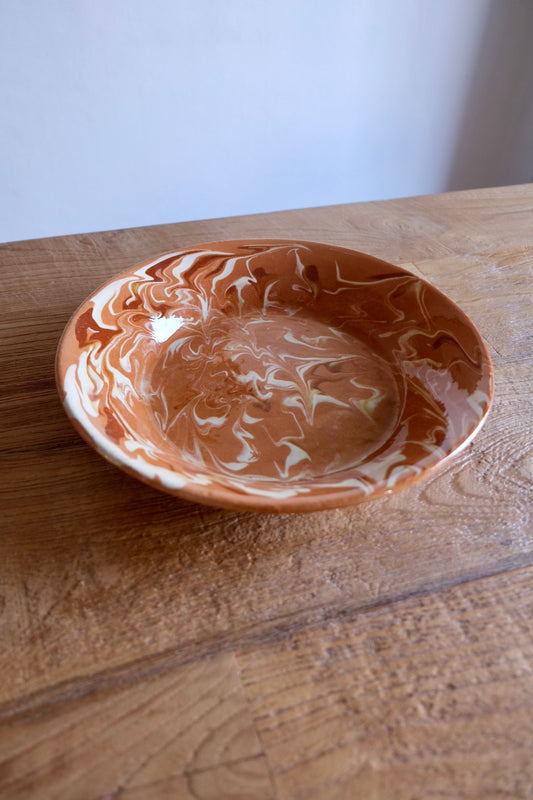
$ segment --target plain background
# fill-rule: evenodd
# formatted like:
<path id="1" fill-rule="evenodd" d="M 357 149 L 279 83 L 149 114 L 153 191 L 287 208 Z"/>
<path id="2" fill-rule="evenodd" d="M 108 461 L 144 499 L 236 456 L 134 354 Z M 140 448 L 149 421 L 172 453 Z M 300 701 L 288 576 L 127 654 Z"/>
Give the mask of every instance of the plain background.
<path id="1" fill-rule="evenodd" d="M 0 241 L 444 191 L 533 180 L 533 4 L 532 0 L 225 0 L 0 0 Z"/>

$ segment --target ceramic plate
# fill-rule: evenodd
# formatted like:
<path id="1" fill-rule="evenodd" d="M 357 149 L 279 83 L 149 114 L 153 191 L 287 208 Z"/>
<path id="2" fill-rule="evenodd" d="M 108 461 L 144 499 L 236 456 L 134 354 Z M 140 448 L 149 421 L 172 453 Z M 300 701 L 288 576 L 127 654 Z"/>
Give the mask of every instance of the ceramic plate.
<path id="1" fill-rule="evenodd" d="M 167 254 L 133 268 L 108 282 L 83 303 L 66 327 L 58 349 L 56 380 L 67 413 L 83 437 L 112 463 L 153 486 L 188 499 L 229 508 L 297 512 L 352 504 L 399 489 L 420 479 L 466 445 L 478 431 L 488 412 L 492 394 L 492 371 L 489 356 L 477 329 L 457 306 L 429 284 L 409 272 L 365 254 L 325 244 L 272 240 L 218 242 Z"/>

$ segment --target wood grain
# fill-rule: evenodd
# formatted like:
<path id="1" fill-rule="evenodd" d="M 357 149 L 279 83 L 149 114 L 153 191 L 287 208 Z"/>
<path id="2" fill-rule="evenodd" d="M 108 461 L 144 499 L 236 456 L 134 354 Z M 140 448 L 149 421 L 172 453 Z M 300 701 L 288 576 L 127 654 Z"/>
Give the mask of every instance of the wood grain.
<path id="1" fill-rule="evenodd" d="M 266 751 L 279 797 L 288 800 L 299 798 L 393 798 L 397 800 L 416 798 L 531 798 L 533 789 L 533 761 L 530 754 L 533 737 L 533 570 L 528 568 L 420 598 L 415 598 L 326 625 L 319 633 L 309 629 L 273 646 L 243 650 L 237 654 L 244 683 Z"/>
<path id="2" fill-rule="evenodd" d="M 59 714 L 55 707 L 15 717 L 0 732 L 0 746 L 3 758 L 0 766 L 4 795 L 15 798 L 37 796 L 48 786 L 55 797 L 69 798 L 165 796 L 200 798 L 237 797 L 240 790 L 261 798 L 274 797 L 266 763 L 248 705 L 245 701 L 233 655 L 221 655 L 123 688 L 93 691 L 88 697 L 63 703 Z"/>
<path id="3" fill-rule="evenodd" d="M 461 638 L 461 602 L 468 603 L 470 630 L 485 630 L 491 613 L 500 634 L 490 643 L 491 657 L 501 668 L 485 712 L 483 692 L 465 689 L 461 699 L 470 709 L 464 736 L 474 737 L 490 720 L 492 736 L 508 739 L 514 719 L 525 747 L 533 748 L 533 739 L 524 719 L 507 711 L 527 684 L 506 659 L 512 637 L 517 658 L 530 665 L 528 614 L 531 610 L 533 435 L 531 288 L 533 253 L 533 186 L 520 186 L 29 241 L 0 246 L 4 314 L 1 326 L 0 585 L 0 749 L 2 797 L 33 797 L 38 784 L 46 796 L 88 796 L 142 796 L 142 787 L 124 778 L 142 748 L 135 738 L 142 719 L 157 718 L 161 736 L 152 753 L 172 738 L 189 737 L 189 718 L 176 711 L 189 698 L 206 742 L 210 715 L 230 713 L 223 697 L 237 698 L 242 729 L 248 732 L 227 758 L 222 752 L 201 766 L 189 755 L 172 770 L 150 755 L 150 797 L 354 797 L 351 780 L 366 797 L 445 797 L 446 774 L 460 775 L 449 797 L 515 797 L 495 758 L 475 753 L 460 769 L 457 738 L 462 722 L 441 729 L 434 762 L 423 748 L 426 721 L 414 724 L 416 704 L 425 702 L 422 676 L 429 657 L 426 644 L 415 637 L 413 618 L 435 617 L 431 634 L 450 660 L 459 641 L 465 672 L 482 674 L 484 668 L 473 640 Z M 73 431 L 58 402 L 53 373 L 56 344 L 68 317 L 85 296 L 106 279 L 140 260 L 183 245 L 223 239 L 270 236 L 326 241 L 366 251 L 410 268 L 442 289 L 471 316 L 488 343 L 495 369 L 496 395 L 491 415 L 481 433 L 463 453 L 426 481 L 398 494 L 348 509 L 297 516 L 227 512 L 179 501 L 130 479 L 91 451 Z M 334 631 L 347 640 L 346 680 L 353 681 L 360 667 L 354 652 L 368 640 L 355 634 L 374 619 L 390 633 L 388 657 L 366 649 L 365 681 L 371 680 L 380 716 L 409 714 L 402 729 L 405 752 L 386 748 L 384 728 L 375 728 L 379 769 L 366 756 L 347 774 L 346 758 L 353 758 L 353 714 L 334 701 L 328 730 L 333 754 L 316 763 L 305 733 L 277 740 L 292 691 L 295 704 L 303 691 L 317 704 L 320 683 L 315 652 L 326 652 Z M 411 631 L 402 674 L 418 675 L 411 698 L 396 705 L 392 668 L 403 623 Z M 517 797 L 527 797 L 523 750 L 512 744 L 507 769 L 516 767 Z M 278 696 L 269 658 L 295 681 Z M 311 729 L 324 712 L 313 705 L 302 724 Z M 66 758 L 67 730 L 76 735 L 80 748 Z M 454 708 L 459 694 L 442 684 L 441 697 Z M 124 739 L 124 751 L 109 760 L 112 738 Z M 501 600 L 500 610 L 486 598 L 488 585 Z M 213 710 L 202 717 L 203 697 L 212 697 Z M 173 698 L 167 707 L 157 699 L 159 688 Z M 84 775 L 102 774 L 102 783 L 86 782 Z M 369 706 L 360 719 L 372 731 Z M 235 652 L 247 686 L 242 693 Z M 422 746 L 419 768 L 409 758 Z M 443 664 L 435 660 L 430 669 L 437 675 Z M 493 794 L 487 791 L 491 775 L 496 782 Z M 484 765 L 477 779 L 472 764 Z"/>

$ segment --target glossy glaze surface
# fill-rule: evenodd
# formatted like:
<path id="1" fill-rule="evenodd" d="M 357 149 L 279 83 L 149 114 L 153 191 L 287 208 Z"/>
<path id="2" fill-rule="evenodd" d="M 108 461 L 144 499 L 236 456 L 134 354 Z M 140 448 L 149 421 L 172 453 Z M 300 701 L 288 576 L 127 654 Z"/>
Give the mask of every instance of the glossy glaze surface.
<path id="1" fill-rule="evenodd" d="M 492 372 L 487 351 L 476 329 L 458 307 L 427 283 L 408 272 L 367 255 L 318 243 L 258 240 L 215 243 L 167 254 L 124 273 L 101 288 L 78 309 L 66 328 L 58 352 L 56 380 L 67 412 L 82 435 L 105 457 L 148 483 L 191 499 L 228 507 L 280 511 L 301 511 L 349 504 L 399 488 L 417 480 L 467 443 L 478 430 L 489 409 L 492 392 Z"/>

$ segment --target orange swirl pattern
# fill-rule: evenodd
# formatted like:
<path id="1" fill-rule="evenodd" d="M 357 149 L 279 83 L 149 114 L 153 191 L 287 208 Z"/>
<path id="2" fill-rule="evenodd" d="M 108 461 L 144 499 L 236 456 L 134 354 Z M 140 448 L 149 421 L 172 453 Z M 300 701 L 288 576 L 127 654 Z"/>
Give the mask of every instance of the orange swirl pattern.
<path id="1" fill-rule="evenodd" d="M 84 303 L 67 326 L 58 352 L 57 377 L 65 408 L 82 434 L 107 458 L 143 480 L 186 497 L 225 506 L 290 511 L 347 504 L 413 482 L 472 439 L 487 414 L 492 393 L 492 375 L 489 357 L 477 331 L 467 317 L 436 289 L 406 271 L 363 254 L 334 247 L 303 242 L 222 242 L 168 254 L 134 269 L 109 282 Z"/>

